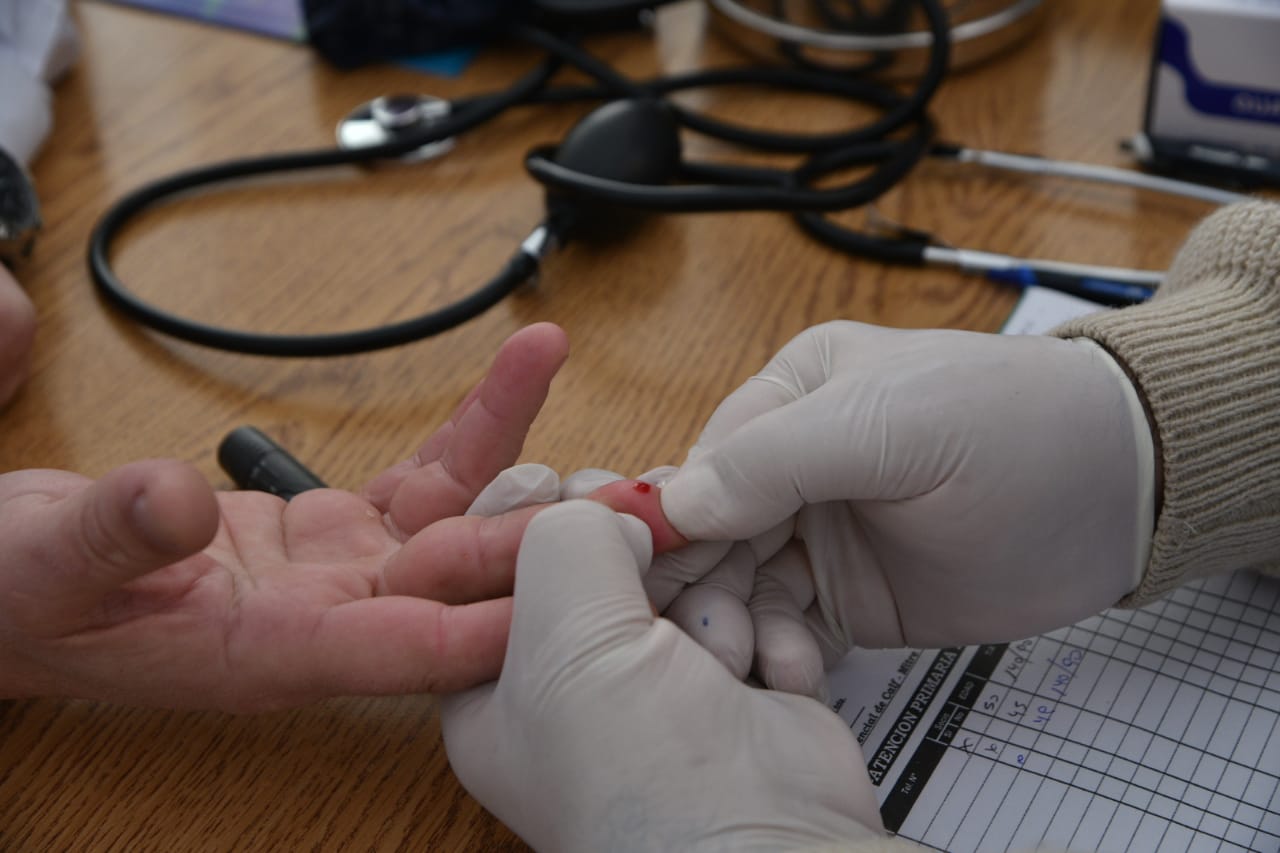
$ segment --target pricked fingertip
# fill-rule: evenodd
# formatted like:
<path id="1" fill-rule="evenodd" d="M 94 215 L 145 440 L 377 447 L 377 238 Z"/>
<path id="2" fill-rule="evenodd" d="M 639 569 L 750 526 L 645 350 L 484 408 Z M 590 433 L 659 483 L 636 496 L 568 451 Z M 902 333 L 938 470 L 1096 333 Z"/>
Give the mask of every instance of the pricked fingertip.
<path id="1" fill-rule="evenodd" d="M 653 539 L 654 553 L 663 553 L 687 545 L 688 541 L 667 520 L 661 506 L 661 489 L 648 483 L 635 480 L 619 480 L 596 489 L 588 497 L 605 505 L 617 512 L 633 515 L 641 519 L 650 529 Z"/>

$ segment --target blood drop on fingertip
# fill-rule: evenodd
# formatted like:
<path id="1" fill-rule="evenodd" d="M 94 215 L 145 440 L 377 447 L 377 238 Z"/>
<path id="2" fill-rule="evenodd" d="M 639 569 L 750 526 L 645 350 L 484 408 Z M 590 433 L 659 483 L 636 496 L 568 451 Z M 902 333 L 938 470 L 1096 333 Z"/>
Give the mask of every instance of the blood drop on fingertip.
<path id="1" fill-rule="evenodd" d="M 685 545 L 687 541 L 667 520 L 661 508 L 660 490 L 648 483 L 632 480 L 619 480 L 601 487 L 590 494 L 588 498 L 602 503 L 615 511 L 633 515 L 641 519 L 650 529 L 653 539 L 654 553 L 663 553 Z"/>

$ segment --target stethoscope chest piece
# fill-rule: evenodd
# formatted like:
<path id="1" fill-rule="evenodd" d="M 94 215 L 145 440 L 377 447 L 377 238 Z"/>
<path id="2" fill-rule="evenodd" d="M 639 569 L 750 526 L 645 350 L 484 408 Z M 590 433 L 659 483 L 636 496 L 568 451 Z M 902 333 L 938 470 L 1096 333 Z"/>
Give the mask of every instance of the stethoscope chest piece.
<path id="1" fill-rule="evenodd" d="M 392 143 L 448 117 L 452 108 L 448 101 L 432 96 L 412 94 L 391 94 L 361 104 L 340 121 L 336 129 L 336 137 L 339 147 L 349 150 L 363 149 Z M 453 148 L 455 140 L 451 137 L 427 143 L 399 157 L 405 163 L 417 163 L 443 155 Z"/>

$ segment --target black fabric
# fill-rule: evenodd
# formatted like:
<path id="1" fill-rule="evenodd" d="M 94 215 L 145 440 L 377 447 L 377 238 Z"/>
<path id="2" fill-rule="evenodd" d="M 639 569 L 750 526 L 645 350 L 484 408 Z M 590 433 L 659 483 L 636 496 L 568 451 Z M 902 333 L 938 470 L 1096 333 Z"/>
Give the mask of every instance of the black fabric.
<path id="1" fill-rule="evenodd" d="M 476 43 L 485 40 L 510 21 L 527 16 L 532 0 L 302 0 L 310 43 L 321 55 L 338 67 L 351 68 L 374 62 Z"/>

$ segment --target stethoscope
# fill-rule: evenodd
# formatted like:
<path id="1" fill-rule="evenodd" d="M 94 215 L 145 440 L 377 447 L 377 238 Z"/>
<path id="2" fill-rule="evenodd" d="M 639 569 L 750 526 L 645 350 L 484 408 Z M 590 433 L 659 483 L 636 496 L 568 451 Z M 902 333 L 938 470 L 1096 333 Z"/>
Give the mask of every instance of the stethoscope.
<path id="1" fill-rule="evenodd" d="M 874 22 L 850 22 L 844 14 L 819 0 L 813 0 L 814 12 L 833 27 L 821 29 L 794 22 L 781 15 L 767 15 L 742 0 L 708 0 L 709 4 L 725 17 L 783 44 L 802 49 L 808 47 L 854 54 L 899 50 L 927 49 L 933 37 L 928 31 L 885 33 L 866 32 L 874 27 Z M 992 35 L 1035 12 L 1044 0 L 1015 0 L 1001 8 L 951 28 L 951 45 Z M 882 11 L 882 15 L 893 15 L 893 6 L 909 4 L 890 4 Z M 850 12 L 865 14 L 859 3 L 853 3 Z M 858 23 L 863 32 L 850 32 L 853 23 Z M 787 5 L 774 3 L 763 5 L 783 6 Z M 782 7 L 776 12 L 786 12 Z"/>
<path id="2" fill-rule="evenodd" d="M 118 201 L 97 224 L 88 244 L 91 275 L 105 300 L 141 324 L 183 340 L 234 352 L 281 356 L 326 356 L 363 352 L 399 345 L 446 331 L 482 313 L 537 275 L 542 258 L 555 246 L 624 229 L 635 211 L 671 213 L 768 210 L 792 213 L 807 232 L 823 242 L 856 255 L 894 263 L 947 265 L 1019 286 L 1040 284 L 1116 305 L 1143 301 L 1160 281 L 1161 273 L 1006 256 L 944 245 L 931 235 L 898 227 L 888 235 L 856 231 L 828 220 L 824 214 L 870 204 L 898 183 L 926 156 L 1045 175 L 1062 175 L 1174 193 L 1222 204 L 1245 196 L 1143 174 L 936 144 L 927 106 L 946 73 L 949 59 L 948 22 L 938 0 L 918 0 L 932 38 L 927 67 L 908 95 L 864 78 L 795 67 L 751 67 L 693 72 L 641 82 L 628 79 L 565 37 L 531 26 L 513 25 L 508 35 L 546 51 L 546 58 L 504 91 L 447 101 L 423 97 L 384 97 L 359 107 L 340 124 L 336 148 L 229 161 L 178 173 L 139 188 Z M 159 309 L 130 292 L 110 268 L 111 241 L 131 218 L 157 202 L 192 189 L 262 174 L 400 159 L 418 160 L 446 153 L 460 136 L 518 104 L 605 101 L 572 129 L 557 147 L 536 147 L 525 156 L 526 171 L 546 188 L 546 215 L 493 278 L 458 301 L 414 318 L 373 329 L 313 335 L 271 335 L 212 326 Z M 782 133 L 743 127 L 690 111 L 665 96 L 686 89 L 746 84 L 829 95 L 878 108 L 880 117 L 864 126 L 831 133 Z M 805 155 L 794 169 L 687 160 L 681 155 L 681 128 L 765 152 Z M 566 63 L 593 79 L 591 85 L 551 86 L 551 78 Z M 859 166 L 866 170 L 857 178 L 833 185 L 817 183 L 836 173 Z"/>

